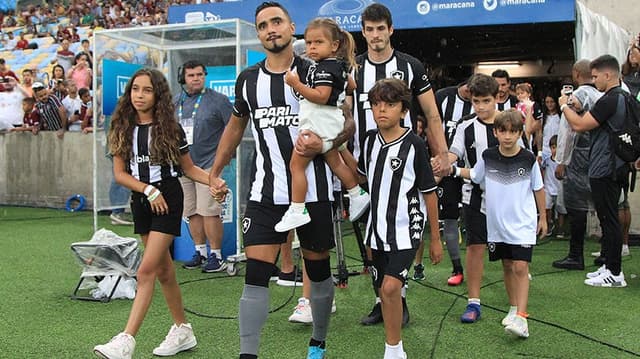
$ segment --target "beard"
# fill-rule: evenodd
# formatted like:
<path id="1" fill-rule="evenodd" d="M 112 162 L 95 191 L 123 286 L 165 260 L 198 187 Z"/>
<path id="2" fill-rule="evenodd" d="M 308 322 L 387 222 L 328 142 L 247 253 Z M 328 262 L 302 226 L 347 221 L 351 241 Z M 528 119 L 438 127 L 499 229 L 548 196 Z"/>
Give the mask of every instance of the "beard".
<path id="1" fill-rule="evenodd" d="M 291 44 L 291 39 L 289 39 L 286 43 L 279 45 L 274 41 L 272 43 L 273 47 L 271 48 L 267 48 L 265 47 L 266 50 L 272 53 L 276 54 L 280 53 L 285 49 Z"/>

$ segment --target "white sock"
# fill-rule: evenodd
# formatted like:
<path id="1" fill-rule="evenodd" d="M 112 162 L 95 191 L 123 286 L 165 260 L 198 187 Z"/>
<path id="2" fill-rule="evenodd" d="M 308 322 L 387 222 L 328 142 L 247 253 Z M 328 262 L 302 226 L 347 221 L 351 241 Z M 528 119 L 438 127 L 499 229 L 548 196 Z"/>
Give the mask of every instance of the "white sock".
<path id="1" fill-rule="evenodd" d="M 298 213 L 300 214 L 304 212 L 305 207 L 305 203 L 300 203 L 292 202 L 290 206 L 290 209 L 292 209 L 294 213 Z"/>
<path id="2" fill-rule="evenodd" d="M 201 244 L 203 245 L 197 245 L 195 246 L 196 250 L 200 253 L 200 255 L 206 258 L 208 257 L 207 248 L 206 244 Z"/>
<path id="3" fill-rule="evenodd" d="M 361 188 L 359 185 L 357 185 L 347 191 L 350 197 L 355 197 L 360 195 L 362 189 Z"/>
<path id="4" fill-rule="evenodd" d="M 480 305 L 481 303 L 479 298 L 469 298 L 468 300 L 468 304 L 475 304 Z"/>
<path id="5" fill-rule="evenodd" d="M 221 253 L 221 249 L 212 249 L 211 252 L 216 255 L 216 256 L 218 259 L 222 259 Z"/>
<path id="6" fill-rule="evenodd" d="M 377 304 L 381 303 L 381 299 L 380 297 L 376 297 L 375 300 L 375 304 Z"/>
<path id="7" fill-rule="evenodd" d="M 401 290 L 401 296 L 402 298 L 406 298 L 407 289 L 406 285 L 402 287 Z"/>
<path id="8" fill-rule="evenodd" d="M 397 345 L 390 345 L 386 343 L 385 344 L 385 350 L 384 359 L 393 359 L 402 358 L 404 352 L 402 342 L 401 340 Z"/>

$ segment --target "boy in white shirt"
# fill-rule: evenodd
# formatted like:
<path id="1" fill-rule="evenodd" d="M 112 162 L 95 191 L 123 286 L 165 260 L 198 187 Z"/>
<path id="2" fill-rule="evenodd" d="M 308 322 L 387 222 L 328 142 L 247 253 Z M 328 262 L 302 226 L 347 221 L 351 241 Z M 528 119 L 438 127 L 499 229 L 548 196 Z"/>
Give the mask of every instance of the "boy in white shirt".
<path id="1" fill-rule="evenodd" d="M 523 125 L 521 115 L 515 110 L 508 110 L 497 115 L 494 124 L 494 134 L 498 140 L 500 146 L 487 148 L 472 169 L 452 167 L 452 173 L 456 176 L 461 176 L 484 186 L 485 192 L 488 244 L 490 261 L 502 260 L 505 285 L 511 307 L 507 315 L 502 321 L 506 332 L 522 338 L 528 338 L 527 310 L 529 286 L 528 269 L 532 256 L 532 249 L 536 242 L 536 234 L 546 233 L 547 227 L 545 207 L 545 196 L 541 173 L 535 155 L 520 146 L 517 140 L 522 137 Z M 505 198 L 512 199 L 505 202 Z"/>
<path id="2" fill-rule="evenodd" d="M 553 235 L 554 225 L 556 230 L 556 236 L 560 238 L 564 237 L 563 231 L 564 225 L 564 219 L 567 212 L 562 203 L 563 202 L 560 198 L 562 189 L 560 180 L 555 175 L 556 169 L 558 165 L 556 161 L 557 139 L 558 135 L 553 135 L 549 140 L 548 145 L 552 156 L 542 159 L 541 168 L 543 172 L 543 177 L 545 190 L 546 208 L 546 212 L 548 223 L 548 231 L 547 236 Z"/>

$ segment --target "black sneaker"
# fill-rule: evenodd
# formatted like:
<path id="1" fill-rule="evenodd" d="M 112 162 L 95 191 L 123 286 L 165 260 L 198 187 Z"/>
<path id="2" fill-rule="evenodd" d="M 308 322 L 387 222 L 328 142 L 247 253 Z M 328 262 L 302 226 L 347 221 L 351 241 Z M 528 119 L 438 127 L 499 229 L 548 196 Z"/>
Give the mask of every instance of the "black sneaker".
<path id="1" fill-rule="evenodd" d="M 555 268 L 574 270 L 584 270 L 584 262 L 582 258 L 578 259 L 567 256 L 567 257 L 564 258 L 553 262 L 552 265 Z"/>
<path id="2" fill-rule="evenodd" d="M 413 279 L 417 281 L 420 281 L 425 279 L 424 270 L 424 265 L 422 264 L 418 264 L 414 265 L 414 272 Z"/>
<path id="3" fill-rule="evenodd" d="M 410 320 L 410 316 L 409 311 L 406 300 L 406 298 L 402 297 L 402 305 L 403 309 L 402 320 L 402 328 L 405 328 L 408 324 Z"/>
<path id="4" fill-rule="evenodd" d="M 183 268 L 188 269 L 199 269 L 206 260 L 206 258 L 202 256 L 199 252 L 195 252 L 192 258 L 192 259 L 187 262 L 183 263 Z"/>
<path id="5" fill-rule="evenodd" d="M 373 325 L 384 322 L 383 321 L 383 319 L 381 307 L 381 303 L 376 303 L 369 314 L 365 317 L 361 319 L 361 324 L 364 325 Z"/>
<path id="6" fill-rule="evenodd" d="M 302 285 L 303 278 L 301 270 L 294 266 L 294 271 L 287 273 L 280 271 L 276 284 L 278 285 L 287 287 L 300 286 Z"/>

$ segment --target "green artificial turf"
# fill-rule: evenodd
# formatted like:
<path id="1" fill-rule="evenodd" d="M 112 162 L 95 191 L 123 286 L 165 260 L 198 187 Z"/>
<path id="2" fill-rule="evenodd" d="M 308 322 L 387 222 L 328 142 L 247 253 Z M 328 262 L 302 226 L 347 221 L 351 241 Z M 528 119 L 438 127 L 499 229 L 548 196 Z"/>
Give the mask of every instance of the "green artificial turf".
<path id="1" fill-rule="evenodd" d="M 552 239 L 537 246 L 534 251 L 529 308 L 530 339 L 522 340 L 506 336 L 500 323 L 508 306 L 499 263 L 486 263 L 483 281 L 482 300 L 483 306 L 482 319 L 476 324 L 461 324 L 458 319 L 466 304 L 465 286 L 449 287 L 445 283 L 451 269 L 447 253 L 439 266 L 427 265 L 425 282 L 410 281 L 408 295 L 412 323 L 403 331 L 404 346 L 409 358 L 631 358 L 640 356 L 640 281 L 636 275 L 640 273 L 640 248 L 631 247 L 632 256 L 623 258 L 623 267 L 629 287 L 622 289 L 591 288 L 583 284 L 585 271 L 557 271 L 549 265 L 566 254 L 568 241 Z M 70 296 L 82 271 L 70 249 L 70 243 L 89 240 L 93 232 L 91 212 L 70 213 L 59 210 L 7 207 L 0 208 L 0 358 L 92 358 L 92 346 L 105 342 L 124 328 L 132 301 L 116 300 L 106 303 L 71 300 Z M 243 284 L 243 265 L 236 277 L 183 270 L 176 262 L 177 277 L 181 284 L 185 307 L 191 311 L 188 315 L 198 338 L 198 347 L 192 351 L 181 354 L 177 358 L 236 358 L 239 351 L 237 308 Z M 332 317 L 327 346 L 327 359 L 350 358 L 361 359 L 382 358 L 384 350 L 384 331 L 382 326 L 364 327 L 359 324 L 359 319 L 370 311 L 373 301 L 370 278 L 364 275 L 350 277 L 347 289 L 336 288 L 337 311 Z M 271 308 L 276 309 L 269 317 L 262 332 L 260 358 L 273 359 L 304 358 L 312 327 L 286 322 L 302 290 L 271 285 Z M 172 323 L 158 286 L 155 298 L 137 338 L 135 358 L 152 358 L 151 350 L 163 339 Z M 344 242 L 350 271 L 360 271 L 362 267 L 354 238 L 346 235 Z M 113 227 L 106 216 L 100 216 L 99 225 L 125 236 L 132 236 L 132 227 Z M 587 254 L 598 249 L 596 241 L 588 240 L 585 250 Z M 350 223 L 345 223 L 344 230 L 349 233 Z M 587 270 L 596 270 L 591 264 Z"/>

